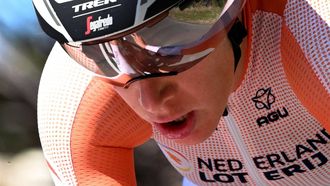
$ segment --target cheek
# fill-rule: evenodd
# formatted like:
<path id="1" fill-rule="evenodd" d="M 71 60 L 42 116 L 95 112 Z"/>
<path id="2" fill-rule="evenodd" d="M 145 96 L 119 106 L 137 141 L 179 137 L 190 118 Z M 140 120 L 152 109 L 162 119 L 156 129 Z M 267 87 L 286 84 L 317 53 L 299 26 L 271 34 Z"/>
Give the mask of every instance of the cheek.
<path id="1" fill-rule="evenodd" d="M 186 86 L 190 86 L 189 88 L 194 95 L 197 100 L 200 107 L 200 116 L 197 123 L 199 127 L 196 127 L 195 135 L 193 137 L 197 139 L 204 139 L 211 135 L 214 130 L 218 124 L 218 122 L 227 104 L 228 98 L 233 89 L 234 81 L 234 59 L 229 46 L 229 48 L 227 47 L 219 48 L 211 54 L 200 63 L 196 65 L 191 69 L 185 72 L 184 77 L 187 82 Z M 223 46 L 228 46 L 224 44 Z"/>
<path id="2" fill-rule="evenodd" d="M 229 95 L 233 88 L 234 72 L 234 60 L 231 48 L 229 41 L 225 40 L 217 49 L 208 56 L 201 62 L 185 72 L 182 73 L 183 79 L 186 83 L 182 86 L 191 86 L 187 88 L 199 96 L 198 97 L 209 100 L 208 104 L 212 104 L 212 100 L 217 102 L 226 102 Z"/>
<path id="3" fill-rule="evenodd" d="M 133 89 L 127 89 L 119 87 L 114 87 L 114 89 L 125 102 L 136 112 L 139 113 L 138 100 L 138 92 Z"/>

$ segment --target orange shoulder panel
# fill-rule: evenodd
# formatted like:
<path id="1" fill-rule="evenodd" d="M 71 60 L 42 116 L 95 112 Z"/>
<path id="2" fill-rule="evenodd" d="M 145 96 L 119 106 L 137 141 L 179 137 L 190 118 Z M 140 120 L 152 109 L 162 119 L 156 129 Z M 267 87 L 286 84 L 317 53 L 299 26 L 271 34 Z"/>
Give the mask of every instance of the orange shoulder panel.
<path id="1" fill-rule="evenodd" d="M 328 131 L 330 131 L 330 119 L 329 115 L 330 101 L 330 96 L 325 89 L 316 75 L 308 61 L 302 51 L 294 37 L 289 30 L 285 24 L 282 28 L 281 52 L 283 60 L 283 64 L 288 81 L 292 87 L 294 92 L 298 97 L 302 103 L 307 109 L 323 126 Z"/>
<path id="2" fill-rule="evenodd" d="M 253 14 L 258 10 L 276 13 L 277 14 L 281 16 L 283 16 L 284 11 L 287 0 L 247 0 L 245 5 L 243 9 L 243 22 L 248 31 L 247 40 L 247 45 L 246 54 L 249 54 L 251 50 L 252 36 L 252 24 Z M 244 71 L 246 71 L 247 70 L 249 61 L 247 56 L 245 60 L 244 58 Z M 244 80 L 242 79 L 239 81 L 241 82 Z"/>
<path id="3" fill-rule="evenodd" d="M 283 59 L 283 63 L 285 71 L 287 78 L 295 93 L 298 96 L 302 103 L 315 118 L 318 119 L 327 130 L 330 131 L 330 119 L 329 115 L 330 101 L 330 95 L 326 91 L 322 85 L 320 81 L 316 75 L 313 71 L 311 66 L 308 62 L 294 37 L 289 30 L 286 25 L 283 25 L 282 31 L 281 48 L 281 52 Z M 283 16 L 283 14 L 287 0 L 247 0 L 246 5 L 244 8 L 244 23 L 248 29 L 248 39 L 249 47 L 251 42 L 252 18 L 253 14 L 258 10 L 266 11 L 276 13 L 279 15 Z"/>
<path id="4" fill-rule="evenodd" d="M 136 185 L 133 155 L 133 148 L 143 143 L 150 138 L 152 131 L 150 125 L 136 115 L 120 97 L 116 94 L 111 85 L 95 77 L 88 86 L 77 111 L 73 126 L 71 140 L 72 163 L 77 180 L 78 186 L 101 185 Z"/>
<path id="5" fill-rule="evenodd" d="M 247 4 L 251 9 L 252 13 L 253 13 L 258 10 L 269 12 L 272 12 L 282 16 L 284 11 L 287 0 L 247 0 Z"/>

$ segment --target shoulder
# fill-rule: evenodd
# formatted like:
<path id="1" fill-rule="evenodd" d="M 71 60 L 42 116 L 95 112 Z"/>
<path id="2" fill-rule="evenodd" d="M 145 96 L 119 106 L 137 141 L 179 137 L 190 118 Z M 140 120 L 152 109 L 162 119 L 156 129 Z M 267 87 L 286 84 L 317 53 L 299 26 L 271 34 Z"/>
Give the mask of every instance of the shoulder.
<path id="1" fill-rule="evenodd" d="M 329 125 L 330 121 L 326 115 L 330 107 L 330 82 L 329 84 L 330 75 L 329 71 L 330 67 L 330 26 L 330 3 L 326 0 L 289 0 L 285 7 L 283 18 L 281 38 L 281 53 L 286 74 L 290 84 L 298 97 L 309 112 L 323 124 L 326 128 L 330 129 Z"/>
<path id="2" fill-rule="evenodd" d="M 301 102 L 310 113 L 327 128 L 330 130 L 330 120 L 328 116 L 330 105 L 330 85 L 329 81 L 330 77 L 330 34 L 330 13 L 330 4 L 328 0 L 248 0 L 244 11 L 250 21 L 257 14 L 261 20 L 258 23 L 260 28 L 265 20 L 265 16 L 270 17 L 276 17 L 276 20 L 280 19 L 280 26 L 278 31 L 280 36 L 278 43 L 279 43 L 281 59 L 284 69 L 286 77 L 292 89 Z M 247 21 L 248 28 L 252 28 L 251 22 Z"/>
<path id="3" fill-rule="evenodd" d="M 85 128 L 86 126 L 92 135 L 97 129 L 102 128 L 101 132 L 96 133 L 101 134 L 106 131 L 109 132 L 102 137 L 95 141 L 102 141 L 108 145 L 116 145 L 120 144 L 126 147 L 136 143 L 140 143 L 150 137 L 151 131 L 149 124 L 137 116 L 134 112 L 118 95 L 114 90 L 112 85 L 108 83 L 102 78 L 95 76 L 95 74 L 78 64 L 71 58 L 67 54 L 57 42 L 50 53 L 43 71 L 39 87 L 38 98 L 39 126 L 45 126 L 54 125 L 54 121 L 58 121 L 58 124 L 67 126 L 68 130 Z M 133 133 L 140 133 L 137 137 L 134 134 L 132 138 L 127 144 L 123 144 L 122 136 L 118 133 L 115 135 L 108 135 L 120 131 L 139 131 Z M 104 138 L 104 136 L 109 136 L 110 140 Z M 127 139 L 129 133 L 125 133 Z M 115 142 L 114 136 L 118 137 Z"/>
<path id="4" fill-rule="evenodd" d="M 113 179 L 108 175 L 115 175 L 116 182 L 121 182 L 127 185 L 132 185 L 135 181 L 133 175 L 133 147 L 141 144 L 150 138 L 152 132 L 150 125 L 136 115 L 129 107 L 116 93 L 110 84 L 95 76 L 70 58 L 57 42 L 53 48 L 49 56 L 43 71 L 39 87 L 38 100 L 38 124 L 40 139 L 45 157 L 49 166 L 55 182 L 61 185 L 75 185 L 77 182 L 83 185 L 89 183 L 103 182 L 106 185 L 113 185 Z M 118 173 L 118 167 L 128 171 Z M 99 171 L 106 172 L 106 174 L 98 175 Z M 104 158 L 108 159 L 104 162 Z"/>

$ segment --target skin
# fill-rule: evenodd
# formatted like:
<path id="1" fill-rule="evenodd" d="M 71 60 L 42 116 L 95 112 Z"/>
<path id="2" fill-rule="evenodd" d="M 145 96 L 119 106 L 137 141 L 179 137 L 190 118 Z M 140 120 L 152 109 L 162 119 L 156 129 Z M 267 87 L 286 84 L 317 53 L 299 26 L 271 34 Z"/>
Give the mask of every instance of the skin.
<path id="1" fill-rule="evenodd" d="M 212 135 L 218 124 L 220 118 L 226 106 L 229 95 L 239 86 L 239 81 L 244 74 L 242 66 L 245 53 L 246 38 L 241 45 L 242 51 L 242 57 L 235 73 L 234 72 L 234 58 L 230 41 L 225 37 L 219 44 L 213 52 L 202 61 L 191 68 L 175 76 L 146 79 L 135 82 L 127 89 L 119 87 L 113 87 L 117 92 L 134 111 L 142 118 L 147 121 L 152 125 L 157 121 L 169 119 L 176 119 L 192 111 L 195 115 L 194 127 L 191 133 L 183 139 L 173 139 L 175 142 L 190 145 L 197 144 L 202 142 Z"/>

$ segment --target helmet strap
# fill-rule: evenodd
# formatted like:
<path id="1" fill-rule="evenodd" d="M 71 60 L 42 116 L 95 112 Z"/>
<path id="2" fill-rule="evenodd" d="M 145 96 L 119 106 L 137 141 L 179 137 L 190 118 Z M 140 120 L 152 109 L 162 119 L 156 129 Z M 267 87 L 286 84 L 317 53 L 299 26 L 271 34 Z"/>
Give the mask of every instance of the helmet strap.
<path id="1" fill-rule="evenodd" d="M 236 69 L 241 57 L 241 49 L 240 45 L 245 37 L 247 36 L 247 31 L 242 22 L 241 22 L 238 18 L 229 31 L 227 35 L 231 43 L 233 49 L 234 59 L 234 71 L 236 71 Z"/>
<path id="2" fill-rule="evenodd" d="M 240 45 L 245 37 L 247 36 L 247 31 L 242 23 L 238 18 L 231 28 L 227 35 L 231 43 L 233 49 L 234 59 L 234 72 L 235 72 L 238 65 L 239 61 L 241 57 L 241 49 Z M 226 107 L 222 115 L 223 116 L 228 116 L 228 112 L 227 107 Z"/>
<path id="3" fill-rule="evenodd" d="M 222 115 L 223 116 L 228 116 L 228 110 L 226 106 L 225 109 Z"/>

